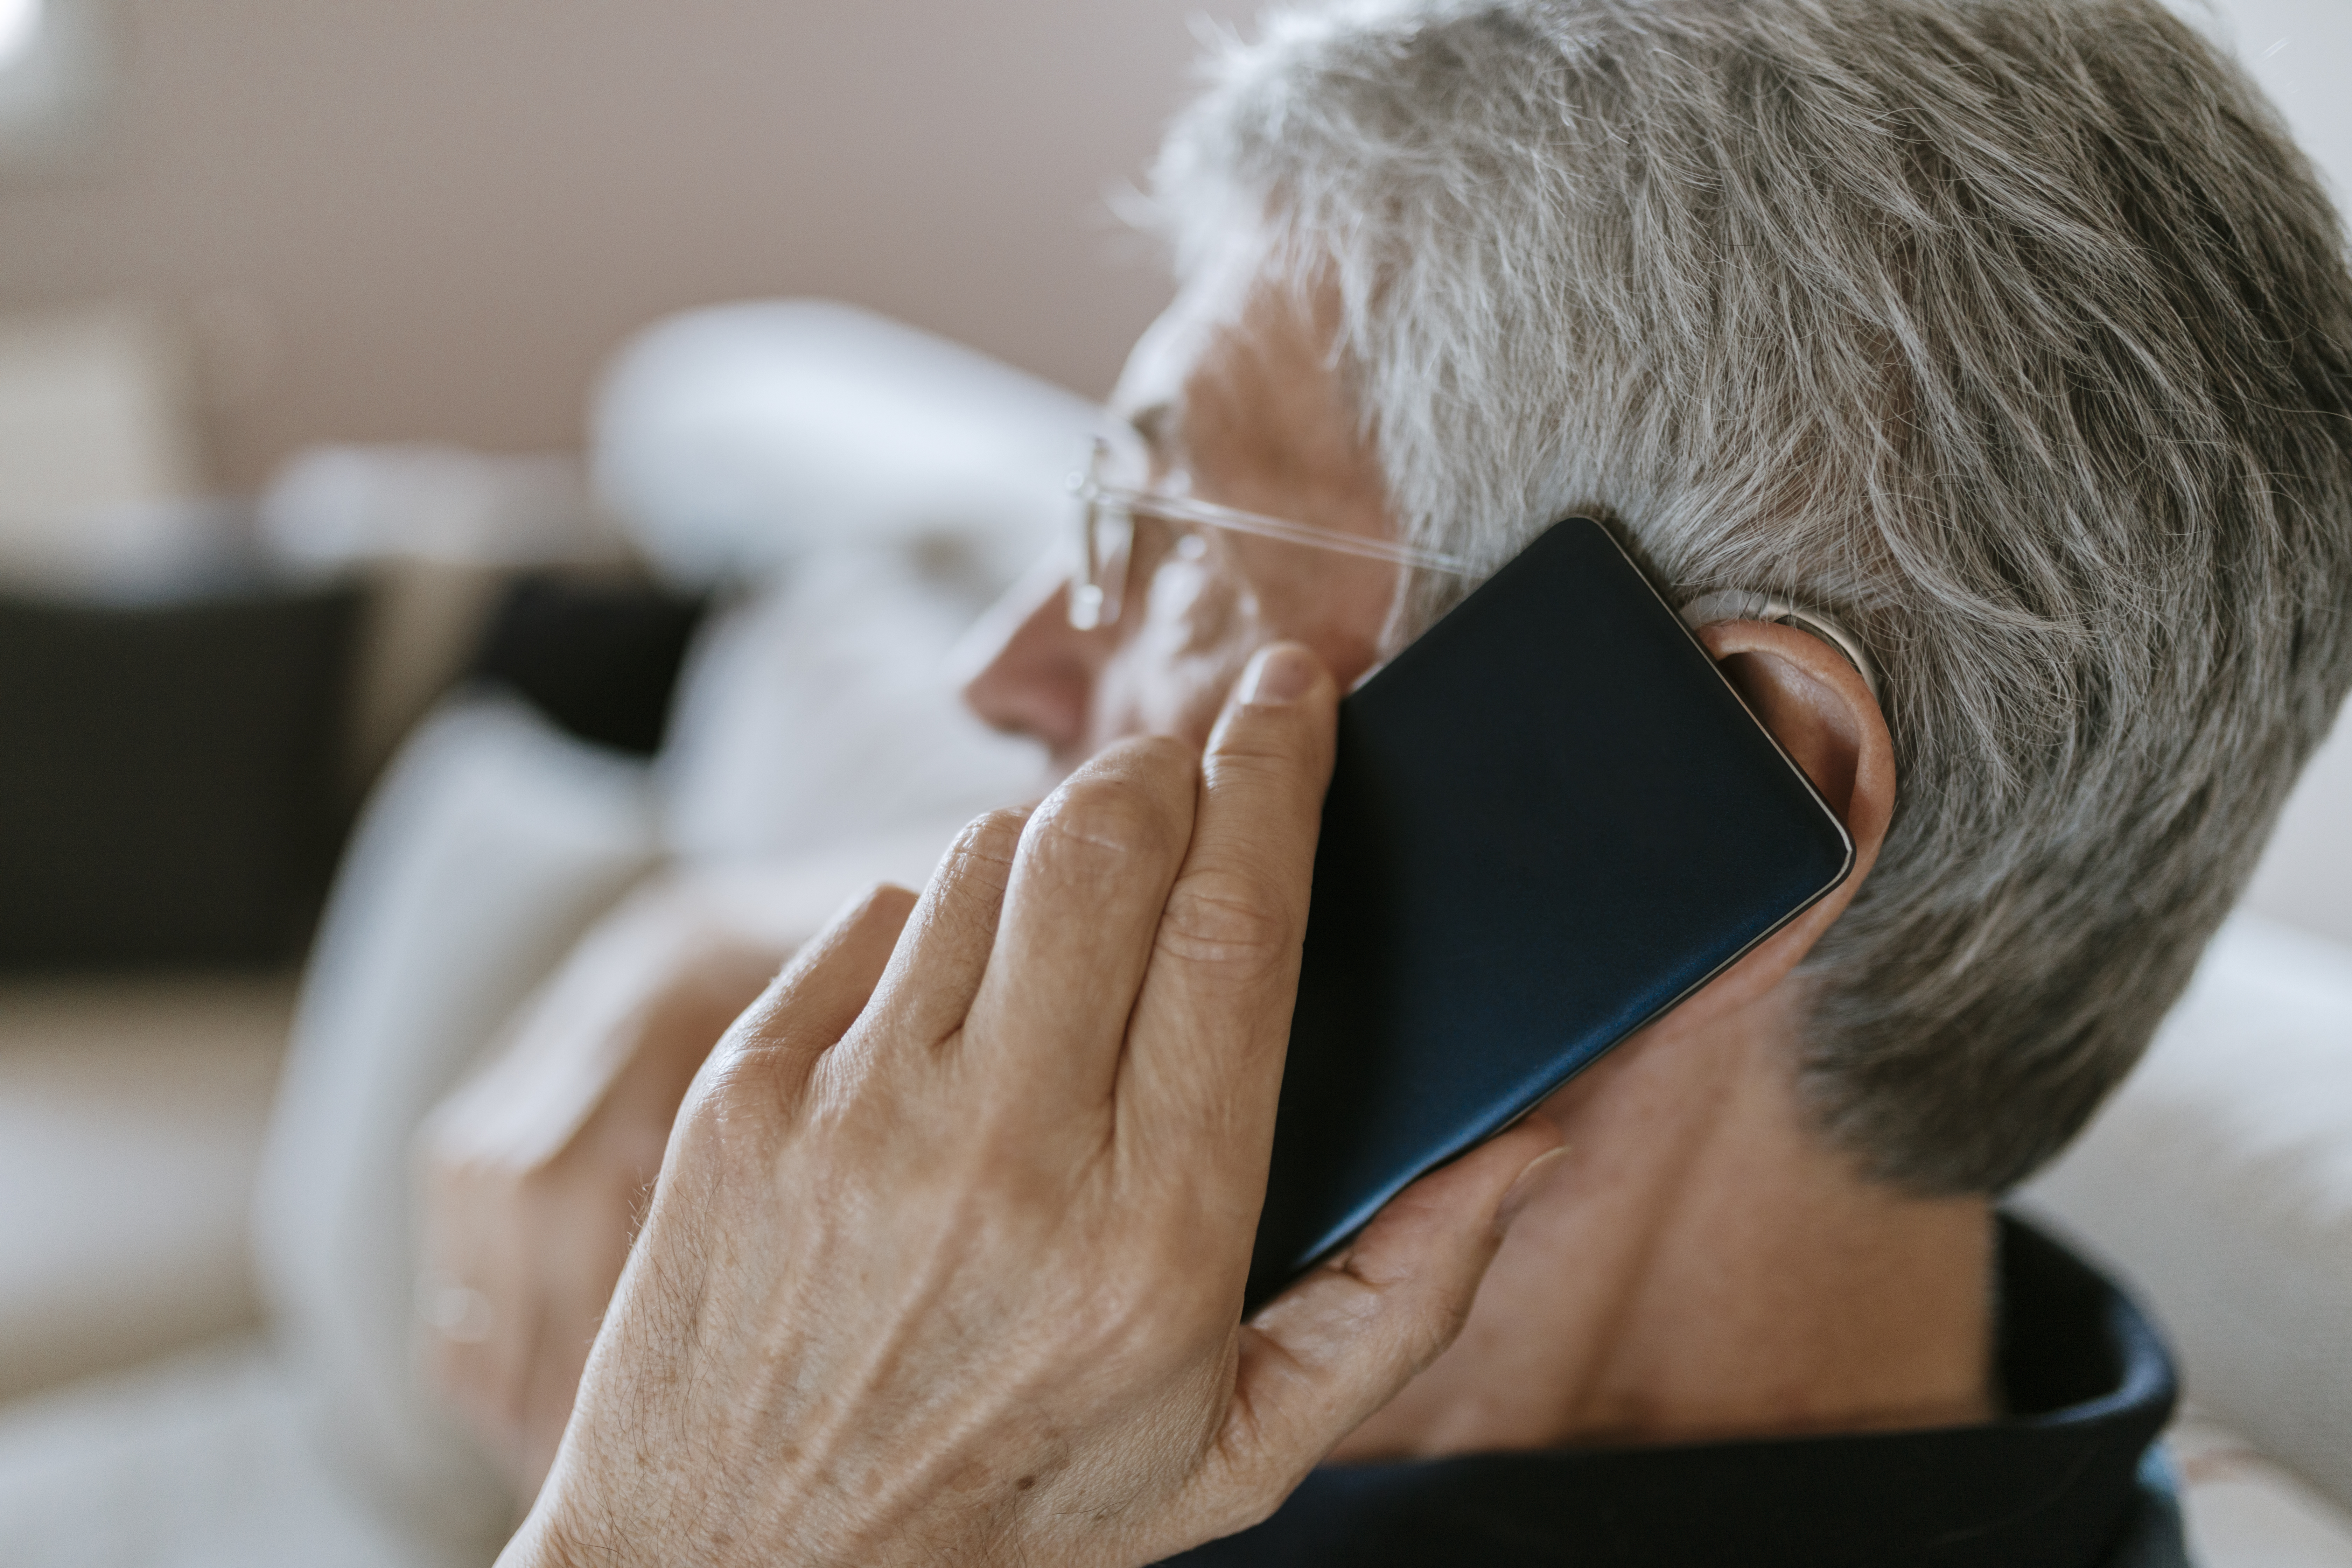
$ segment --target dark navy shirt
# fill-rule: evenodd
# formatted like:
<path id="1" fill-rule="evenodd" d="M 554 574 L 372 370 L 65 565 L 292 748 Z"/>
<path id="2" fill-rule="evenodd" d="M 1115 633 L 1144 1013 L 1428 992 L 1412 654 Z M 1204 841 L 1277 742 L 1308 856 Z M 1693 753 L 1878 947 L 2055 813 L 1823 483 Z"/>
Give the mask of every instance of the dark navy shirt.
<path id="1" fill-rule="evenodd" d="M 2148 1320 L 2114 1286 L 2054 1241 L 2007 1217 L 2001 1224 L 1999 1369 L 2005 1415 L 1990 1423 L 1954 1428 L 1667 1447 L 1499 1454 L 1319 1469 L 1264 1524 L 1171 1560 L 1188 1568 L 1400 1568 L 1575 1564 L 1575 1568 L 1822 1568 L 1930 1564 L 1937 1568 L 2187 1568 L 2177 1503 L 2157 1437 L 2174 1406 L 2177 1382 L 2165 1347 Z"/>

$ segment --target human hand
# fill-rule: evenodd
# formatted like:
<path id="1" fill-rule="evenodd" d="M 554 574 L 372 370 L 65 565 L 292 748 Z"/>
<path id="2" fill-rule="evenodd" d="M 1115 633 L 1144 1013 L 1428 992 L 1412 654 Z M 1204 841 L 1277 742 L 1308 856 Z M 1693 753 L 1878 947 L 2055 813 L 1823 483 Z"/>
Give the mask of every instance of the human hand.
<path id="1" fill-rule="evenodd" d="M 555 1455 L 584 1364 L 653 1185 L 680 1100 L 710 1047 L 777 972 L 788 952 L 709 923 L 670 889 L 635 898 L 593 932 L 528 1006 L 497 1060 L 435 1111 L 419 1138 L 422 1223 L 419 1305 L 429 1330 L 425 1361 L 433 1381 L 494 1456 L 524 1500 L 534 1495 Z"/>
<path id="2" fill-rule="evenodd" d="M 1239 1309 L 1266 1170 L 1334 721 L 1333 681 L 1303 648 L 1262 653 L 1201 756 L 1165 739 L 1121 743 L 1082 768 L 1034 813 L 991 816 L 969 829 L 920 896 L 881 888 L 807 947 L 710 1056 L 677 1121 L 650 1214 L 597 1342 L 553 1472 L 504 1563 L 1146 1563 L 1267 1515 L 1328 1450 L 1451 1341 L 1507 1224 L 1514 1184 L 1558 1136 L 1534 1119 L 1406 1190 L 1349 1250 L 1243 1323 Z"/>

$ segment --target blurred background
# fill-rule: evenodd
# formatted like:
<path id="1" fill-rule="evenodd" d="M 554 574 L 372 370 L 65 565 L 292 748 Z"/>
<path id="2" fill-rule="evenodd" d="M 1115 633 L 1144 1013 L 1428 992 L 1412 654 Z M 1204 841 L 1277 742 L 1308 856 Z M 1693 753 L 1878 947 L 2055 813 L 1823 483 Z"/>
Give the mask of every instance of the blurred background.
<path id="1" fill-rule="evenodd" d="M 339 783 L 349 798 L 476 642 L 506 570 L 627 553 L 597 520 L 578 460 L 596 380 L 625 339 L 661 317 L 708 301 L 784 295 L 845 300 L 973 346 L 1087 396 L 1100 395 L 1168 287 L 1154 249 L 1113 219 L 1105 197 L 1142 169 L 1216 5 L 1051 0 L 1007 7 L 758 4 L 297 4 L 290 0 L 0 0 L 0 577 L 99 593 L 179 594 L 269 545 L 272 563 L 366 569 L 358 594 L 236 617 L 216 597 L 136 625 L 0 626 L 0 651 L 22 638 L 210 638 L 207 660 L 302 645 L 309 683 L 256 696 L 234 720 L 249 727 L 320 714 L 344 660 L 356 690 Z M 115 799 L 91 800 L 38 865 L 0 857 L 27 894 L 0 928 L 0 953 L 105 956 L 57 900 L 120 924 L 123 889 L 89 874 L 124 814 Z M 117 930 L 105 940 L 196 958 L 263 949 L 270 889 L 236 889 L 237 867 L 208 865 L 214 909 L 168 908 L 196 868 L 163 879 L 143 934 Z M 241 835 L 247 871 L 274 853 L 280 884 L 319 880 L 332 826 L 265 847 L 262 823 L 218 823 L 215 837 Z M 96 687 L 0 699 L 19 732 L 131 699 Z M 136 735 L 225 684 L 184 668 L 194 694 L 146 691 Z M 116 847 L 125 872 L 189 838 L 159 824 L 149 843 Z M 57 773 L 0 791 L 0 806 L 77 793 Z M 116 777 L 131 761 L 89 737 L 91 772 Z"/>
<path id="2" fill-rule="evenodd" d="M 443 439 L 500 451 L 576 447 L 590 382 L 620 340 L 658 316 L 698 302 L 782 294 L 843 298 L 950 337 L 1088 395 L 1100 395 L 1166 288 L 1152 251 L 1125 239 L 1102 202 L 1108 187 L 1139 172 L 1184 89 L 1199 20 L 1248 16 L 1241 0 L 1036 0 L 985 7 L 902 0 L 840 6 L 730 0 L 10 0 L 7 9 L 92 32 L 68 124 L 16 159 L 0 193 L 0 308 L 13 311 L 123 300 L 156 309 L 190 339 L 205 484 L 250 492 L 292 451 L 315 441 Z"/>
<path id="3" fill-rule="evenodd" d="M 580 931 L 664 864 L 800 859 L 814 902 L 873 845 L 1018 791 L 1034 760 L 961 727 L 934 673 L 953 637 L 1042 543 L 1072 444 L 1170 287 L 1157 248 L 1113 216 L 1188 89 L 1205 31 L 1249 22 L 1248 0 L 0 0 L 0 1535 L 36 1563 L 477 1562 L 504 1517 L 414 1375 L 409 1138 Z M 2331 1173 L 2284 1197 L 2276 1127 L 2202 1164 L 2244 1157 L 2251 1208 L 2170 1193 L 2157 1219 L 2097 1221 L 2189 1344 L 2192 1391 L 2227 1424 L 2189 1436 L 2216 1561 L 2352 1564 L 2352 1377 L 2245 1352 L 2249 1308 L 2212 1280 L 2269 1267 L 2183 1235 L 2269 1236 L 2250 1214 L 2318 1215 L 2324 1240 L 2277 1242 L 2335 1268 L 2261 1335 L 2341 1347 L 2352 1322 L 2352 736 L 2341 733 L 2309 774 L 2248 900 L 2265 947 L 2241 965 L 2249 1006 L 2299 1042 L 2297 1100 L 2342 1099 L 2341 1124 L 2285 1139 Z M 2341 0 L 2226 0 L 2195 17 L 2239 51 L 2343 196 L 2352 192 L 2352 6 Z"/>

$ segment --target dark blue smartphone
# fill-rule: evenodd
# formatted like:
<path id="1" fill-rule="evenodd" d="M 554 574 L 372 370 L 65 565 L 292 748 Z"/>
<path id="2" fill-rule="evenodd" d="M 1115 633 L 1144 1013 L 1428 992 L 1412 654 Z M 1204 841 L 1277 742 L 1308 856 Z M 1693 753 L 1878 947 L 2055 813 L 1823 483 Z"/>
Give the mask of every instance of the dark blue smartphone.
<path id="1" fill-rule="evenodd" d="M 1584 518 L 1557 523 L 1340 703 L 1335 770 L 1323 811 L 1301 977 L 1246 1301 L 1253 1310 L 1345 1242 L 1408 1183 L 1497 1133 L 1615 1045 L 1683 999 L 1845 879 L 1854 854 L 1843 824 L 1748 710 L 1695 637 L 1602 525 Z"/>

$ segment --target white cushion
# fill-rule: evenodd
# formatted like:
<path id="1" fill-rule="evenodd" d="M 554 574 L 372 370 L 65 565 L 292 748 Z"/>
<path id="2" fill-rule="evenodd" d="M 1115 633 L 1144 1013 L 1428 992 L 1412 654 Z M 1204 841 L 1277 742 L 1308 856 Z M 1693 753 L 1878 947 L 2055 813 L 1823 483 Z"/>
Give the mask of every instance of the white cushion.
<path id="1" fill-rule="evenodd" d="M 925 576 L 902 550 L 836 547 L 814 553 L 776 584 L 723 615 L 700 637 L 684 676 L 658 768 L 667 842 L 677 856 L 700 862 L 793 858 L 848 846 L 916 824 L 962 817 L 1043 792 L 1044 757 L 1035 745 L 990 731 L 962 705 L 947 668 L 950 651 L 973 618 L 974 607 L 963 593 Z"/>
<path id="2" fill-rule="evenodd" d="M 2165 1436 L 2179 1483 L 2185 1524 L 2193 1560 L 2201 1568 L 2352 1568 L 2352 1515 L 2232 1433 L 2194 1409 L 2185 1412 Z"/>
<path id="3" fill-rule="evenodd" d="M 596 403 L 593 442 L 598 489 L 649 558 L 675 581 L 702 585 L 730 576 L 761 576 L 814 548 L 845 541 L 896 542 L 947 536 L 993 558 L 982 575 L 1004 580 L 1044 546 L 1066 507 L 1061 489 L 1100 413 L 1091 402 L 971 349 L 857 308 L 818 299 L 738 303 L 681 314 L 650 327 L 614 357 Z"/>
<path id="4" fill-rule="evenodd" d="M 476 698 L 443 709 L 412 737 L 370 805 L 340 874 L 307 978 L 257 1204 L 257 1242 L 273 1318 L 330 1453 L 425 1533 L 476 1543 L 503 1531 L 510 1504 L 505 1489 L 436 1405 L 415 1363 L 409 1147 L 416 1126 L 580 933 L 654 862 L 656 842 L 644 767 L 567 740 L 518 705 Z"/>
<path id="5" fill-rule="evenodd" d="M 294 1386 L 258 1340 L 244 1339 L 12 1405 L 0 1414 L 0 1555 L 13 1568 L 454 1568 L 487 1564 L 493 1551 L 423 1544 L 376 1515 L 320 1461 Z"/>
<path id="6" fill-rule="evenodd" d="M 2189 1394 L 2263 1451 L 2352 1506 L 2352 950 L 2252 917 L 2240 915 L 2224 927 L 2144 1061 L 2067 1155 L 2021 1197 L 2111 1260 L 2143 1291 L 2178 1346 Z"/>

